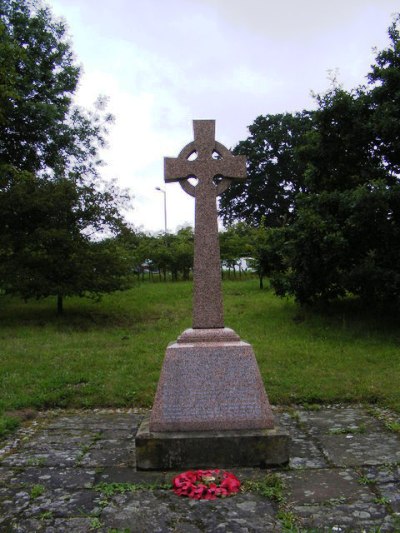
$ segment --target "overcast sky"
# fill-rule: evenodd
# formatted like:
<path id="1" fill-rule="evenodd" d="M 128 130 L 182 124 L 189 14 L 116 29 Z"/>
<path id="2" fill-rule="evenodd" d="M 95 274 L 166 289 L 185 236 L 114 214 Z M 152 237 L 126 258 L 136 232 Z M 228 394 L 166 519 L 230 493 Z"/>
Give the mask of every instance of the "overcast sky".
<path id="1" fill-rule="evenodd" d="M 337 69 L 339 82 L 348 90 L 364 82 L 374 57 L 373 47 L 381 49 L 388 45 L 387 29 L 395 12 L 400 10 L 399 0 L 184 0 L 48 0 L 55 15 L 64 17 L 68 24 L 74 51 L 83 70 L 77 102 L 89 108 L 100 94 L 110 96 L 109 110 L 115 115 L 116 121 L 110 132 L 108 149 L 102 154 L 107 164 L 102 174 L 108 178 L 116 178 L 120 186 L 128 189 L 134 197 L 133 208 L 126 216 L 136 227 L 151 231 L 162 231 L 164 227 L 163 194 L 154 188 L 159 187 L 167 191 L 168 230 L 172 231 L 187 223 L 194 225 L 194 200 L 183 192 L 178 183 L 165 185 L 163 179 L 163 157 L 176 157 L 182 147 L 193 139 L 192 119 L 216 119 L 216 139 L 231 149 L 248 135 L 247 127 L 260 115 L 298 111 L 315 107 L 310 91 L 321 92 L 329 87 L 329 72 Z"/>

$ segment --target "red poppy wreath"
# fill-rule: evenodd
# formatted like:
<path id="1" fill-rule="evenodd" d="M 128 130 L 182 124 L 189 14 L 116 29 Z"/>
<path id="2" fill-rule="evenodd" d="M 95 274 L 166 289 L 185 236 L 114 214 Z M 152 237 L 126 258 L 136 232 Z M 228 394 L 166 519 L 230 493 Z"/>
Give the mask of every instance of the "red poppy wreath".
<path id="1" fill-rule="evenodd" d="M 218 498 L 224 498 L 230 496 L 239 492 L 240 486 L 240 482 L 237 477 L 231 473 L 217 469 L 212 470 L 204 470 L 188 471 L 178 475 L 173 478 L 173 491 L 180 496 L 186 496 L 193 499 L 197 499 L 214 500 Z"/>

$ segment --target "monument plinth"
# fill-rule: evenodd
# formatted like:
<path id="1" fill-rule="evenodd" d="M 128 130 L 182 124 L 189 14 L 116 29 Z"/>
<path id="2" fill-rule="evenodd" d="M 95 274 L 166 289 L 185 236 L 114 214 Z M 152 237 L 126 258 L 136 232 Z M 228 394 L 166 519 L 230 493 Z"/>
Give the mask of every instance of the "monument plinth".
<path id="1" fill-rule="evenodd" d="M 185 146 L 177 158 L 165 158 L 165 182 L 178 181 L 184 190 L 195 198 L 194 296 L 193 301 L 193 328 L 185 330 L 176 341 L 168 345 L 150 419 L 144 421 L 136 437 L 137 469 L 170 469 L 206 467 L 263 466 L 288 462 L 288 436 L 274 425 L 274 419 L 252 347 L 232 330 L 224 327 L 216 199 L 233 181 L 246 178 L 246 161 L 244 156 L 235 156 L 215 139 L 215 120 L 194 120 L 194 141 Z M 196 187 L 189 182 L 190 176 L 198 179 Z"/>

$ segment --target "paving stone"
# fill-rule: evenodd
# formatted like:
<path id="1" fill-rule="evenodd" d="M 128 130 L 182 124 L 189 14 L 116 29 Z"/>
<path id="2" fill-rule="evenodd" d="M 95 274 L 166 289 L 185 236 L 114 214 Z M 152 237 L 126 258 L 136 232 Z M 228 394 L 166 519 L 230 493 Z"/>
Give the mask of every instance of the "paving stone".
<path id="1" fill-rule="evenodd" d="M 94 467 L 117 466 L 133 466 L 135 462 L 135 458 L 134 451 L 130 445 L 130 447 L 118 446 L 108 448 L 90 448 L 79 463 L 81 467 Z"/>
<path id="2" fill-rule="evenodd" d="M 385 464 L 383 465 L 364 467 L 361 471 L 366 477 L 372 481 L 379 483 L 383 483 L 396 482 L 400 481 L 400 466 L 395 464 Z"/>
<path id="3" fill-rule="evenodd" d="M 129 528 L 132 533 L 148 531 L 156 532 L 175 531 L 189 531 L 188 525 L 192 526 L 191 531 L 228 532 L 250 532 L 281 531 L 281 527 L 274 517 L 276 511 L 273 505 L 267 499 L 253 495 L 241 494 L 223 500 L 211 501 L 196 501 L 178 497 L 169 491 L 141 491 L 139 499 L 136 494 L 127 494 L 115 496 L 109 506 L 105 507 L 100 517 L 102 523 L 109 528 L 121 529 Z"/>
<path id="4" fill-rule="evenodd" d="M 11 517 L 19 515 L 29 507 L 31 499 L 29 493 L 27 489 L 19 488 L 13 488 L 11 489 L 0 489 L 0 525 L 7 521 Z"/>
<path id="5" fill-rule="evenodd" d="M 300 519 L 301 528 L 310 529 L 317 529 L 317 531 L 333 531 L 338 532 L 342 531 L 351 532 L 364 532 L 374 530 L 380 528 L 380 531 L 396 531 L 393 528 L 393 521 L 388 521 L 386 511 L 383 506 L 376 504 L 365 502 L 352 502 L 351 504 L 313 505 L 295 505 L 291 509 Z"/>
<path id="6" fill-rule="evenodd" d="M 49 488 L 80 489 L 87 488 L 93 485 L 95 480 L 96 471 L 82 468 L 69 468 L 61 469 L 54 467 L 28 467 L 21 471 L 14 472 L 12 477 L 8 481 L 9 486 L 13 486 L 31 484 L 29 485 L 39 484 Z"/>
<path id="7" fill-rule="evenodd" d="M 136 471 L 136 469 L 124 467 L 107 467 L 96 473 L 95 480 L 95 484 L 102 483 L 119 483 L 156 484 L 161 484 L 168 483 L 172 477 L 170 478 L 165 473 L 155 472 Z"/>
<path id="8" fill-rule="evenodd" d="M 339 470 L 323 469 L 321 470 L 308 470 L 288 472 L 280 474 L 289 493 L 288 498 L 288 502 L 296 505 L 317 504 L 323 504 L 330 505 L 341 502 L 353 502 L 361 501 L 372 502 L 375 496 L 366 485 L 364 486 L 357 482 L 358 476 L 352 470 Z"/>
<path id="9" fill-rule="evenodd" d="M 0 486 L 5 485 L 14 475 L 14 470 L 10 468 L 4 467 L 0 467 Z"/>
<path id="10" fill-rule="evenodd" d="M 44 430 L 36 435 L 28 441 L 23 443 L 22 445 L 23 449 L 41 448 L 50 446 L 54 448 L 60 447 L 61 448 L 77 447 L 87 445 L 91 443 L 97 435 L 94 431 L 70 429 L 68 430 L 61 430 L 56 432 L 51 430 Z"/>
<path id="11" fill-rule="evenodd" d="M 302 468 L 323 468 L 328 466 L 327 462 L 322 452 L 299 425 L 296 418 L 290 415 L 290 413 L 275 412 L 274 415 L 278 425 L 288 432 L 290 437 L 289 444 L 289 467 L 297 469 Z"/>
<path id="12" fill-rule="evenodd" d="M 356 433 L 363 432 L 375 431 L 383 428 L 383 424 L 374 417 L 368 414 L 362 408 L 340 407 L 335 408 L 323 408 L 317 411 L 308 411 L 300 409 L 298 411 L 299 421 L 307 430 L 311 435 L 332 434 L 346 430 L 350 430 L 349 433 L 354 432 Z"/>
<path id="13" fill-rule="evenodd" d="M 30 501 L 29 505 L 24 510 L 24 517 L 35 517 L 40 516 L 44 513 L 51 513 L 55 517 L 70 517 L 94 514 L 100 512 L 99 502 L 100 498 L 98 493 L 93 490 L 89 490 L 67 491 L 61 488 L 50 491 L 46 491 L 40 496 Z"/>
<path id="14" fill-rule="evenodd" d="M 16 524 L 10 524 L 8 531 L 11 533 L 31 533 L 35 532 L 42 533 L 86 533 L 96 531 L 93 527 L 93 523 L 90 518 L 70 518 L 68 519 L 37 519 L 21 520 Z M 101 529 L 96 529 L 97 531 L 101 533 Z"/>
<path id="15" fill-rule="evenodd" d="M 9 466 L 47 466 L 70 467 L 74 465 L 81 454 L 81 449 L 63 450 L 54 450 L 45 451 L 37 453 L 33 453 L 29 450 L 17 452 L 5 457 L 2 461 L 2 465 Z"/>
<path id="16" fill-rule="evenodd" d="M 326 453 L 334 465 L 339 467 L 348 466 L 375 465 L 387 463 L 396 463 L 400 461 L 400 436 L 386 432 L 384 434 L 375 432 L 377 433 L 346 435 L 323 435 L 319 437 L 320 442 Z"/>
<path id="17" fill-rule="evenodd" d="M 120 441 L 123 440 L 134 441 L 135 436 L 137 428 L 121 429 L 116 429 L 102 429 L 100 432 L 100 438 L 106 440 L 116 440 Z"/>
<path id="18" fill-rule="evenodd" d="M 110 449 L 114 450 L 122 446 L 124 450 L 134 450 L 134 441 L 132 437 L 132 439 L 120 438 L 109 439 L 104 438 L 104 440 L 101 435 L 90 447 L 90 450 Z"/>

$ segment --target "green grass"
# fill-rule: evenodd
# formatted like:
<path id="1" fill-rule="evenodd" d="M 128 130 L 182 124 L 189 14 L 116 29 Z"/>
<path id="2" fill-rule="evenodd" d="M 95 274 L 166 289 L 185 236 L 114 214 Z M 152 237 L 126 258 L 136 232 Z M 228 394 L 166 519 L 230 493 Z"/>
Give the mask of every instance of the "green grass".
<path id="1" fill-rule="evenodd" d="M 76 298 L 66 299 L 64 316 L 56 317 L 54 299 L 24 303 L 16 299 L 0 297 L 0 434 L 13 428 L 22 410 L 61 407 L 125 406 L 152 406 L 166 345 L 191 325 L 191 283 L 146 283 L 138 285 L 129 291 L 107 295 L 99 302 Z M 336 401 L 373 403 L 390 407 L 400 412 L 400 331 L 397 322 L 363 313 L 350 301 L 316 312 L 302 310 L 290 299 L 278 299 L 270 291 L 258 289 L 258 281 L 224 281 L 225 323 L 253 345 L 271 403 L 306 403 L 310 405 Z"/>

